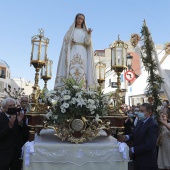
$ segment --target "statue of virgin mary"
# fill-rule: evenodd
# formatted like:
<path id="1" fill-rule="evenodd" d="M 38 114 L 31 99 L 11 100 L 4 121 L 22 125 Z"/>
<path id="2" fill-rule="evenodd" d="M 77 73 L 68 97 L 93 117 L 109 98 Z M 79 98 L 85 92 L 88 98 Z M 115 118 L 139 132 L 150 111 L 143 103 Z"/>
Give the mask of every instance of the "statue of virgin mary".
<path id="1" fill-rule="evenodd" d="M 77 14 L 73 23 L 69 29 L 64 37 L 64 38 L 60 54 L 59 59 L 54 89 L 56 89 L 64 86 L 64 84 L 62 80 L 66 78 L 72 78 L 78 83 L 80 83 L 82 79 L 83 80 L 85 89 L 86 88 L 92 87 L 96 87 L 97 83 L 94 61 L 92 45 L 91 36 L 92 29 L 87 29 L 87 27 L 85 23 L 85 16 L 82 14 Z"/>

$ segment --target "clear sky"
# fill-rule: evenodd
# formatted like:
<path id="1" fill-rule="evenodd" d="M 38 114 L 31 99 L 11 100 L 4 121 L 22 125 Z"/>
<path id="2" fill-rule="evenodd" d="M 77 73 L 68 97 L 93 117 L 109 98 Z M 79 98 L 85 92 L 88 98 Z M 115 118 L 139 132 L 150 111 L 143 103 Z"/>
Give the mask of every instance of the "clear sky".
<path id="1" fill-rule="evenodd" d="M 43 28 L 45 32 L 45 37 L 49 38 L 50 42 L 48 48 L 48 58 L 53 60 L 53 77 L 48 83 L 48 90 L 53 89 L 56 74 L 58 59 L 64 35 L 73 22 L 74 18 L 77 13 L 83 13 L 86 17 L 87 26 L 93 29 L 92 35 L 93 43 L 93 48 L 94 50 L 107 48 L 113 41 L 117 40 L 118 33 L 120 35 L 120 39 L 124 41 L 129 41 L 131 33 L 140 33 L 144 18 L 150 30 L 155 44 L 163 44 L 170 41 L 170 0 L 95 0 L 1 0 L 0 5 L 0 59 L 5 60 L 10 67 L 12 79 L 20 77 L 25 79 L 34 83 L 34 76 L 35 72 L 33 66 L 30 67 L 31 41 L 31 37 L 38 34 L 38 28 Z M 43 87 L 43 80 L 39 80 L 40 87 Z"/>

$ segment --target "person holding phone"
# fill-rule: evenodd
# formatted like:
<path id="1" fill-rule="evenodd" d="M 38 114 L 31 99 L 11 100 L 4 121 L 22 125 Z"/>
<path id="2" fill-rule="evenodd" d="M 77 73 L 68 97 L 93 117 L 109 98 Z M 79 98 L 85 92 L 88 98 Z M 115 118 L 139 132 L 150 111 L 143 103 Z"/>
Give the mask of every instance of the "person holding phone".
<path id="1" fill-rule="evenodd" d="M 69 29 L 64 37 L 63 43 L 60 54 L 57 71 L 55 82 L 55 86 L 54 89 L 56 89 L 64 86 L 64 84 L 62 80 L 66 78 L 70 78 L 74 79 L 77 83 L 80 83 L 83 79 L 83 85 L 85 88 L 92 87 L 96 87 L 97 83 L 97 80 L 95 70 L 93 53 L 91 36 L 92 30 L 91 28 L 88 29 L 85 22 L 85 18 L 84 14 L 78 13 L 80 14 L 77 14 L 73 23 Z"/>
<path id="2" fill-rule="evenodd" d="M 17 107 L 16 109 L 16 102 L 14 99 L 10 98 L 7 98 L 3 100 L 1 104 L 2 105 L 3 111 L 0 115 L 0 170 L 20 170 L 21 168 L 21 163 L 19 159 L 21 156 L 21 149 L 24 144 L 23 139 L 23 138 L 25 131 L 26 126 L 23 121 L 24 115 L 20 112 L 19 111 Z"/>

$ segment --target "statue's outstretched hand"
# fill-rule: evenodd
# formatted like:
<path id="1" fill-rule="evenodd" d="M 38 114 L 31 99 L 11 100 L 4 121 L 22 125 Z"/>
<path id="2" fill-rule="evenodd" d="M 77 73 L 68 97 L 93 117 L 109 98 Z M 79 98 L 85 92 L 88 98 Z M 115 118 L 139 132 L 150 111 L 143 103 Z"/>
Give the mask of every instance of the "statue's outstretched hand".
<path id="1" fill-rule="evenodd" d="M 89 34 L 91 34 L 92 30 L 93 31 L 90 27 L 87 32 Z"/>

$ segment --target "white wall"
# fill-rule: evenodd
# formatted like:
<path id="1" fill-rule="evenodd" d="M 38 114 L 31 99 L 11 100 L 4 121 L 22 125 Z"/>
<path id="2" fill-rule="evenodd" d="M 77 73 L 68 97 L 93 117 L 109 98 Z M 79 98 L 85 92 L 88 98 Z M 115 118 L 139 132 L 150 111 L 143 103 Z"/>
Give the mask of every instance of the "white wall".
<path id="1" fill-rule="evenodd" d="M 32 90 L 32 86 L 35 85 L 29 81 L 24 79 L 25 78 L 14 78 L 12 79 L 11 80 L 11 88 L 13 89 L 14 88 L 18 89 L 19 88 L 24 88 L 24 91 L 25 95 L 30 95 L 31 94 L 33 89 Z"/>

